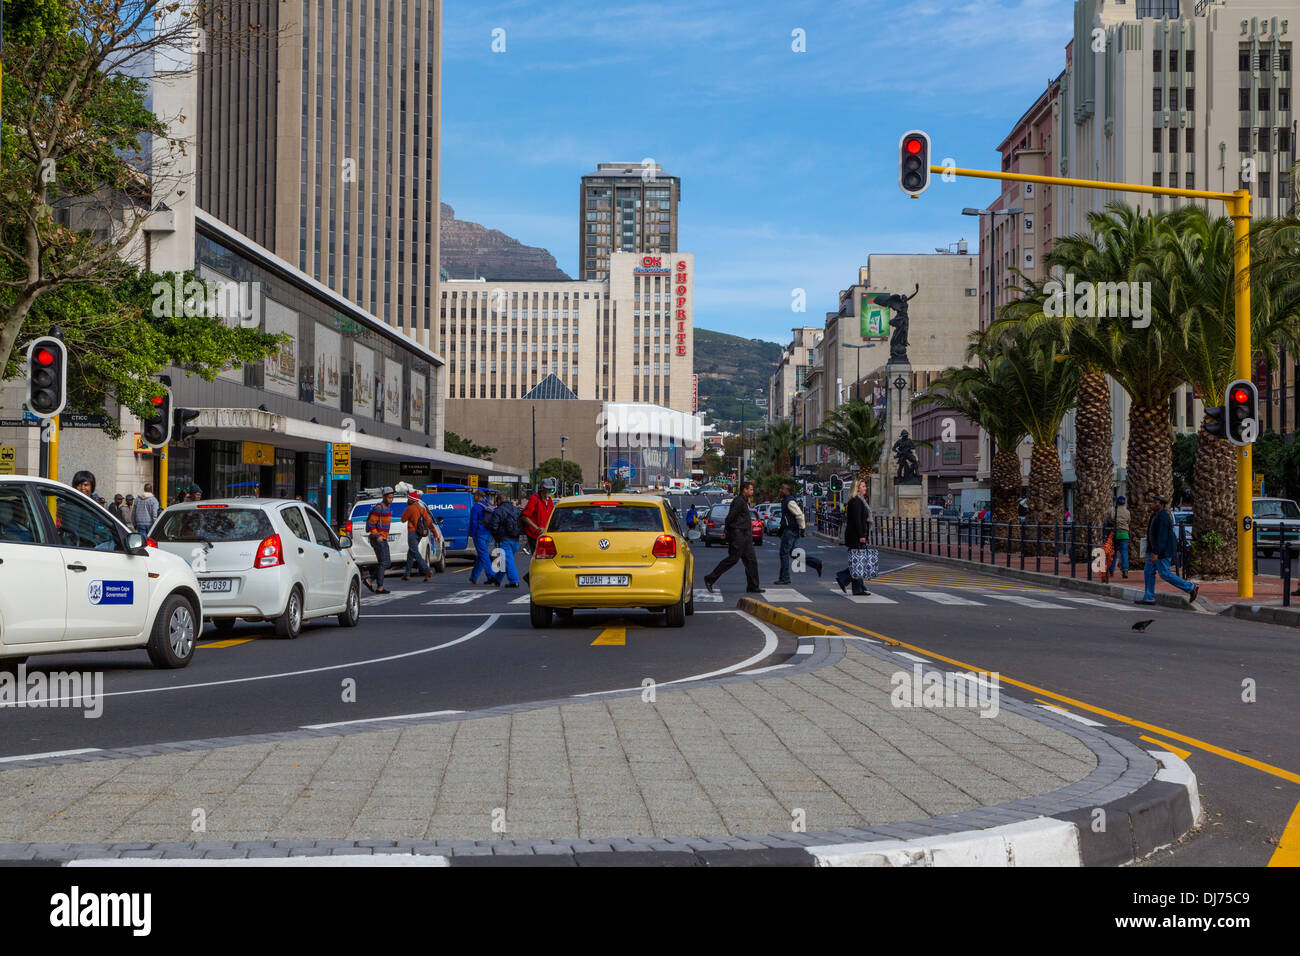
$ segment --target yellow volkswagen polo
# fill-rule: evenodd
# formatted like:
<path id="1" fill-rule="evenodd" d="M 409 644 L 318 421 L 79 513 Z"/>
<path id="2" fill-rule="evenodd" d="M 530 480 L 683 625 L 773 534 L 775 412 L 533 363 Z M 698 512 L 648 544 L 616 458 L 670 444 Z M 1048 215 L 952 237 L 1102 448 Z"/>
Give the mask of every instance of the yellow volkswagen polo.
<path id="1" fill-rule="evenodd" d="M 571 619 L 575 609 L 643 607 L 652 611 L 666 611 L 668 626 L 683 627 L 687 616 L 693 614 L 693 561 L 686 532 L 673 506 L 658 496 L 617 494 L 576 496 L 557 500 L 545 533 L 538 538 L 529 569 L 531 624 L 537 628 L 549 627 L 556 613 L 564 620 Z"/>

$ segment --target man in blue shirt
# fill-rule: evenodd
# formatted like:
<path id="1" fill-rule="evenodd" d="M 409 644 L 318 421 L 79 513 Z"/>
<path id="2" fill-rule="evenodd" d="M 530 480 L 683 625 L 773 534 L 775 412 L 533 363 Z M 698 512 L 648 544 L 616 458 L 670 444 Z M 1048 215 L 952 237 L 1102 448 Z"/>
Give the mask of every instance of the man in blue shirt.
<path id="1" fill-rule="evenodd" d="M 1143 598 L 1134 603 L 1148 605 L 1155 605 L 1155 582 L 1157 574 L 1168 583 L 1188 593 L 1190 602 L 1195 602 L 1200 587 L 1180 578 L 1171 571 L 1171 562 L 1176 553 L 1177 545 L 1172 516 L 1165 508 L 1167 498 L 1153 493 L 1150 497 L 1151 513 L 1147 530 L 1146 562 L 1144 568 L 1144 580 L 1145 588 Z"/>
<path id="2" fill-rule="evenodd" d="M 476 551 L 475 563 L 469 575 L 469 583 L 477 583 L 481 569 L 484 575 L 484 583 L 493 586 L 500 586 L 503 575 L 494 573 L 491 567 L 491 554 L 494 544 L 493 537 L 484 524 L 487 509 L 484 503 L 484 491 L 479 490 L 474 492 L 474 503 L 471 509 L 468 527 L 469 535 L 474 542 Z"/>

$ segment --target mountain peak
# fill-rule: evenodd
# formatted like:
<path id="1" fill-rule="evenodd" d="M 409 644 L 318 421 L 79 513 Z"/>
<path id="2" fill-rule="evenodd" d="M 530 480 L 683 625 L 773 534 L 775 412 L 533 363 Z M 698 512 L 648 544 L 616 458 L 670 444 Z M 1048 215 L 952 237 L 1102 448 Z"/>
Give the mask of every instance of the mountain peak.
<path id="1" fill-rule="evenodd" d="M 556 260 L 546 249 L 528 246 L 500 231 L 472 222 L 456 219 L 453 207 L 446 203 L 440 203 L 440 265 L 453 278 L 483 278 L 489 281 L 572 281 L 568 275 L 558 268 Z"/>

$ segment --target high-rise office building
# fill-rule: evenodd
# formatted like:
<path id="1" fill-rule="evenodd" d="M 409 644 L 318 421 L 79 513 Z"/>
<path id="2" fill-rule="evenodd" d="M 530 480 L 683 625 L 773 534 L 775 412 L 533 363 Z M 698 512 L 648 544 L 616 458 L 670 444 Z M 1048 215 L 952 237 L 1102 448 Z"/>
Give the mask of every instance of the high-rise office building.
<path id="1" fill-rule="evenodd" d="M 430 318 L 438 306 L 439 226 L 439 159 L 441 0 L 237 0 L 221 6 L 221 18 L 201 40 L 197 193 L 199 206 L 366 310 L 427 346 L 431 340 Z"/>
<path id="2" fill-rule="evenodd" d="M 579 234 L 579 279 L 608 279 L 611 252 L 641 252 L 653 254 L 668 254 L 677 252 L 678 232 L 677 208 L 680 197 L 680 177 L 663 175 L 660 165 L 648 159 L 640 162 L 599 163 L 596 172 L 582 176 L 580 191 Z"/>

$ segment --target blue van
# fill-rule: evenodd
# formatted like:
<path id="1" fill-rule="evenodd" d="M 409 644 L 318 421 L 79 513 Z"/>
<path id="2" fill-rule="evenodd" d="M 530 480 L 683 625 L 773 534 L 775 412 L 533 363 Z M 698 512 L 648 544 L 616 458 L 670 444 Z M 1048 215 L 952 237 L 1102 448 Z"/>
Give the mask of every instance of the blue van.
<path id="1" fill-rule="evenodd" d="M 476 551 L 473 543 L 469 536 L 469 515 L 474 502 L 472 492 L 467 491 L 426 491 L 422 493 L 421 500 L 439 526 L 446 543 L 446 554 L 456 557 L 475 557 Z"/>

